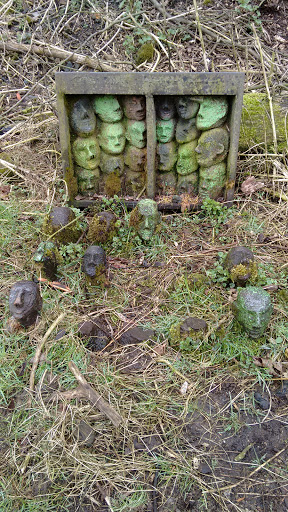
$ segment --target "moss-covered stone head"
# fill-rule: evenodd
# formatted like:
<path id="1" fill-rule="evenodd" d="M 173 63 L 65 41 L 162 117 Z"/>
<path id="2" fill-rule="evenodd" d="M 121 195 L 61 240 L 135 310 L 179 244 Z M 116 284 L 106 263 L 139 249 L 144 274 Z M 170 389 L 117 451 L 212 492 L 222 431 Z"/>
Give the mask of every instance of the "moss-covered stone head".
<path id="1" fill-rule="evenodd" d="M 198 167 L 197 156 L 195 150 L 197 144 L 196 140 L 188 143 L 179 145 L 178 152 L 178 158 L 176 168 L 178 175 L 188 175 L 196 171 Z"/>
<path id="2" fill-rule="evenodd" d="M 90 136 L 85 138 L 79 137 L 74 141 L 72 149 L 73 149 L 73 153 L 74 159 L 76 163 L 79 167 L 91 170 L 99 166 L 100 156 L 100 150 L 98 142 L 96 136 Z"/>
<path id="3" fill-rule="evenodd" d="M 201 101 L 200 108 L 197 115 L 196 121 L 196 125 L 199 130 L 207 130 L 218 127 L 224 124 L 227 116 L 228 110 L 228 100 L 224 97 L 209 97 L 203 97 L 203 100 Z"/>
<path id="4" fill-rule="evenodd" d="M 146 148 L 140 149 L 134 146 L 130 145 L 129 145 L 125 148 L 124 159 L 125 165 L 132 171 L 136 173 L 143 172 L 145 171 L 146 167 L 147 156 L 147 152 Z"/>
<path id="5" fill-rule="evenodd" d="M 271 317 L 273 309 L 269 293 L 259 287 L 248 287 L 239 291 L 236 301 L 233 303 L 232 307 L 235 317 L 238 322 L 251 338 L 256 338 L 261 337 L 264 333 L 267 327 Z"/>
<path id="6" fill-rule="evenodd" d="M 109 175 L 115 172 L 118 176 L 122 176 L 124 171 L 124 157 L 122 154 L 118 155 L 111 155 L 101 151 L 100 164 L 100 168 L 103 174 Z"/>
<path id="7" fill-rule="evenodd" d="M 141 149 L 145 147 L 146 145 L 146 122 L 144 121 L 140 121 L 130 120 L 131 119 L 127 120 L 125 125 L 126 129 L 126 138 L 132 146 L 134 146 L 137 148 Z"/>
<path id="8" fill-rule="evenodd" d="M 156 100 L 156 113 L 158 118 L 164 120 L 169 120 L 175 117 L 176 110 L 174 98 L 171 96 L 164 96 L 162 97 L 158 97 Z"/>
<path id="9" fill-rule="evenodd" d="M 171 171 L 174 167 L 176 163 L 178 155 L 177 154 L 177 146 L 174 140 L 170 142 L 165 144 L 158 144 L 157 147 L 158 170 L 163 172 L 167 172 Z"/>
<path id="10" fill-rule="evenodd" d="M 123 97 L 123 107 L 126 118 L 139 121 L 143 121 L 145 119 L 146 115 L 146 106 L 145 97 L 143 96 L 137 96 L 133 95 L 129 96 L 128 95 Z"/>
<path id="11" fill-rule="evenodd" d="M 100 123 L 100 130 L 98 139 L 101 149 L 107 153 L 113 155 L 118 155 L 122 153 L 124 149 L 126 140 L 125 137 L 125 132 L 124 125 L 120 122 L 116 123 Z"/>
<path id="12" fill-rule="evenodd" d="M 180 118 L 177 123 L 176 130 L 176 141 L 181 144 L 190 142 L 191 141 L 197 139 L 200 134 L 199 130 L 196 127 L 196 122 L 195 118 L 192 118 L 187 120 Z"/>
<path id="13" fill-rule="evenodd" d="M 177 193 L 182 194 L 184 194 L 197 195 L 198 189 L 198 173 L 197 171 L 187 175 L 180 175 L 178 176 L 177 187 Z"/>
<path id="14" fill-rule="evenodd" d="M 157 141 L 161 143 L 167 143 L 172 141 L 175 135 L 176 121 L 175 119 L 171 119 L 169 120 L 158 120 L 156 124 L 156 133 Z"/>
<path id="15" fill-rule="evenodd" d="M 96 193 L 97 193 L 99 183 L 100 171 L 98 167 L 92 170 L 85 169 L 77 166 L 76 168 L 76 172 L 78 184 L 78 191 L 82 194 L 86 194 L 90 195 Z"/>
<path id="16" fill-rule="evenodd" d="M 99 117 L 101 121 L 108 123 L 112 123 L 119 122 L 123 116 L 123 112 L 118 100 L 116 96 L 110 95 L 100 95 L 95 97 L 93 103 L 94 109 L 96 113 Z"/>
<path id="17" fill-rule="evenodd" d="M 82 137 L 86 137 L 92 135 L 96 128 L 96 117 L 93 110 L 92 106 L 88 98 L 84 97 L 76 101 L 73 106 L 71 110 L 70 123 L 73 130 L 76 134 Z"/>
<path id="18" fill-rule="evenodd" d="M 130 225 L 131 223 L 141 238 L 146 241 L 151 239 L 160 220 L 160 215 L 158 211 L 157 203 L 150 199 L 144 199 L 139 201 L 137 207 L 131 212 Z M 134 217 L 135 222 L 132 221 Z"/>
<path id="19" fill-rule="evenodd" d="M 253 283 L 257 276 L 257 265 L 254 260 L 254 256 L 252 252 L 248 247 L 242 246 L 237 246 L 230 249 L 227 254 L 223 266 L 228 270 L 231 280 L 239 286 L 244 286 L 249 281 Z"/>
<path id="20" fill-rule="evenodd" d="M 223 161 L 226 157 L 228 153 L 229 145 L 229 135 L 226 129 L 222 128 L 216 128 L 203 132 L 198 140 L 197 146 L 195 150 L 197 154 L 197 158 L 199 166 L 204 167 L 209 167 L 215 164 Z"/>
<path id="21" fill-rule="evenodd" d="M 15 283 L 11 288 L 9 296 L 9 307 L 11 315 L 22 325 L 26 327 L 30 326 L 35 323 L 38 314 L 41 310 L 42 306 L 42 300 L 38 286 L 35 282 L 31 281 L 27 281 L 23 280 Z"/>
<path id="22" fill-rule="evenodd" d="M 223 162 L 215 165 L 207 168 L 205 167 L 200 167 L 199 172 L 199 197 L 202 199 L 208 198 L 216 200 L 223 194 L 223 190 L 226 182 L 226 164 Z"/>
<path id="23" fill-rule="evenodd" d="M 46 278 L 52 281 L 57 278 L 57 270 L 58 264 L 61 259 L 56 244 L 50 241 L 42 241 L 39 245 L 33 256 L 33 260 L 36 264 L 36 265 L 41 271 L 42 277 Z"/>
<path id="24" fill-rule="evenodd" d="M 178 114 L 182 119 L 191 119 L 191 118 L 195 117 L 199 109 L 199 102 L 195 101 L 195 98 L 192 96 L 179 96 L 177 97 L 176 98 L 176 106 Z"/>

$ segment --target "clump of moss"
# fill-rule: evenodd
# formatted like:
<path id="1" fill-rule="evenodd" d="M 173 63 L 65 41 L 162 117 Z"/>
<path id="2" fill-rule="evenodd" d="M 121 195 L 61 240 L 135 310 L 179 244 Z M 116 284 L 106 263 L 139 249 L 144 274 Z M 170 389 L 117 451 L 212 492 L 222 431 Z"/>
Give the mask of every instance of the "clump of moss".
<path id="1" fill-rule="evenodd" d="M 108 283 L 106 273 L 106 266 L 104 265 L 98 265 L 96 269 L 95 270 L 95 276 L 91 277 L 91 276 L 86 275 L 86 286 L 87 290 L 90 294 L 98 292 L 97 291 L 97 289 L 107 287 Z"/>
<path id="2" fill-rule="evenodd" d="M 196 348 L 197 344 L 203 340 L 203 337 L 207 329 L 207 325 L 205 321 L 201 319 L 194 317 L 189 317 L 182 321 L 181 321 L 172 325 L 169 332 L 169 338 L 170 344 L 173 348 L 187 352 L 191 351 L 194 348 Z"/>
<path id="3" fill-rule="evenodd" d="M 107 212 L 105 211 L 100 213 L 96 213 L 90 223 L 88 232 L 87 237 L 90 242 L 98 244 L 104 244 L 112 240 L 116 233 L 116 229 L 115 225 L 116 221 L 116 216 L 111 212 Z"/>
<path id="4" fill-rule="evenodd" d="M 106 179 L 104 188 L 105 192 L 105 193 L 108 197 L 112 197 L 121 193 L 121 180 L 117 172 L 112 172 Z"/>
<path id="5" fill-rule="evenodd" d="M 45 278 L 52 281 L 57 278 L 57 271 L 58 265 L 62 262 L 62 258 L 60 254 L 56 245 L 52 242 L 41 242 L 33 256 L 33 260 L 35 263 L 36 269 L 41 271 L 41 275 Z"/>
<path id="6" fill-rule="evenodd" d="M 47 237 L 49 237 L 61 244 L 65 245 L 70 243 L 74 243 L 78 240 L 81 235 L 81 231 L 78 227 L 74 211 L 68 207 L 53 207 L 50 213 L 46 215 L 43 224 L 42 228 Z"/>
<path id="7" fill-rule="evenodd" d="M 129 226 L 135 229 L 137 228 L 139 224 L 142 219 L 142 217 L 139 211 L 138 206 L 136 206 L 132 211 L 130 215 L 129 222 Z"/>
<path id="8" fill-rule="evenodd" d="M 230 271 L 230 279 L 237 284 L 240 285 L 246 284 L 249 281 L 250 284 L 255 284 L 256 281 L 258 276 L 257 265 L 255 261 L 251 261 L 248 265 L 240 264 L 237 265 L 233 267 Z"/>
<path id="9" fill-rule="evenodd" d="M 152 42 L 146 42 L 139 48 L 136 56 L 136 60 L 135 61 L 136 65 L 140 65 L 146 61 L 148 62 L 152 62 L 153 61 L 154 53 L 154 46 Z"/>

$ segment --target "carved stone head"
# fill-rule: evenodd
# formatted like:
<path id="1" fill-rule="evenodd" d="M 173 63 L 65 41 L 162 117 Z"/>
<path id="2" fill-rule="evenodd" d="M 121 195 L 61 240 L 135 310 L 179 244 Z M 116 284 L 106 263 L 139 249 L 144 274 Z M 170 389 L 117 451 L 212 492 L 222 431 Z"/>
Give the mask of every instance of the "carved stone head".
<path id="1" fill-rule="evenodd" d="M 100 150 L 98 142 L 96 136 L 90 136 L 85 138 L 79 137 L 74 141 L 73 146 L 73 154 L 76 164 L 80 167 L 91 170 L 99 166 L 100 156 Z"/>
<path id="2" fill-rule="evenodd" d="M 127 120 L 126 125 L 126 138 L 132 146 L 134 146 L 137 148 L 141 149 L 145 147 L 146 145 L 146 122 L 144 121 Z"/>
<path id="3" fill-rule="evenodd" d="M 201 101 L 200 108 L 197 115 L 196 121 L 196 125 L 199 130 L 207 130 L 218 127 L 224 124 L 227 116 L 228 110 L 228 103 L 226 97 L 211 97 L 203 97 L 203 100 Z"/>
<path id="4" fill-rule="evenodd" d="M 123 107 L 125 116 L 129 119 L 140 121 L 144 120 L 146 116 L 146 106 L 145 97 L 143 96 L 128 95 L 123 97 Z"/>
<path id="5" fill-rule="evenodd" d="M 96 117 L 90 102 L 89 102 L 88 98 L 84 97 L 76 101 L 72 107 L 70 120 L 71 126 L 74 132 L 78 135 L 82 137 L 86 137 L 93 134 L 95 130 L 96 126 Z"/>
<path id="6" fill-rule="evenodd" d="M 42 307 L 42 300 L 38 286 L 35 282 L 31 281 L 27 281 L 23 280 L 18 282 L 13 285 L 10 291 L 9 300 L 9 307 L 11 315 L 22 325 L 26 327 L 30 326 L 35 323 L 37 317 Z"/>
<path id="7" fill-rule="evenodd" d="M 138 205 L 136 207 L 131 213 L 130 222 L 133 226 L 138 234 L 142 239 L 146 241 L 151 239 L 160 220 L 160 215 L 158 211 L 157 203 L 150 199 L 144 199 L 139 201 Z"/>
<path id="8" fill-rule="evenodd" d="M 176 168 L 178 175 L 188 175 L 196 171 L 198 167 L 197 156 L 195 150 L 197 144 L 196 140 L 188 143 L 179 145 L 178 152 L 178 158 Z"/>
<path id="9" fill-rule="evenodd" d="M 90 278 L 95 278 L 99 272 L 102 273 L 106 267 L 106 256 L 105 252 L 102 247 L 93 245 L 89 247 L 84 254 L 82 262 L 82 271 Z"/>
<path id="10" fill-rule="evenodd" d="M 226 157 L 228 153 L 229 145 L 229 135 L 226 129 L 222 128 L 215 128 L 204 132 L 203 132 L 198 140 L 198 143 L 196 149 L 198 164 L 202 167 L 209 167 L 223 161 Z"/>
<path id="11" fill-rule="evenodd" d="M 175 133 L 176 121 L 175 119 L 172 119 L 168 120 L 158 120 L 156 124 L 156 131 L 157 141 L 160 143 L 167 143 L 172 141 L 174 137 Z"/>
<path id="12" fill-rule="evenodd" d="M 199 102 L 196 102 L 194 97 L 192 96 L 179 96 L 177 97 L 176 98 L 176 106 L 178 114 L 182 119 L 190 119 L 196 116 L 197 113 L 199 109 Z"/>
<path id="13" fill-rule="evenodd" d="M 226 180 L 226 166 L 225 162 L 221 162 L 211 167 L 200 167 L 199 172 L 199 197 L 202 199 L 208 198 L 216 200 L 222 195 Z"/>
<path id="14" fill-rule="evenodd" d="M 124 149 L 126 140 L 125 137 L 125 130 L 123 125 L 120 121 L 116 123 L 101 123 L 99 136 L 98 138 L 101 149 L 107 153 L 113 155 L 118 155 L 122 153 Z"/>
<path id="15" fill-rule="evenodd" d="M 117 122 L 121 120 L 123 116 L 123 112 L 120 105 L 118 100 L 115 96 L 111 95 L 101 95 L 95 97 L 93 103 L 94 109 L 96 113 L 99 117 L 101 121 L 108 123 L 113 123 Z"/>
<path id="16" fill-rule="evenodd" d="M 176 110 L 175 105 L 174 98 L 171 96 L 165 96 L 161 97 L 156 98 L 156 113 L 158 118 L 164 120 L 169 120 L 175 117 Z"/>

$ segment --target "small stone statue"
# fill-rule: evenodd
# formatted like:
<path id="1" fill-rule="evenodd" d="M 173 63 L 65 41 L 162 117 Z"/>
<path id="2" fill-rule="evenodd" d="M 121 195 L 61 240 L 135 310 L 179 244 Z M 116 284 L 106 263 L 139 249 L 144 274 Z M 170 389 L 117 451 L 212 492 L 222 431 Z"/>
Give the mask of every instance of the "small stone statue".
<path id="1" fill-rule="evenodd" d="M 203 167 L 207 168 L 218 163 L 223 161 L 226 157 L 228 152 L 229 146 L 229 134 L 225 128 L 215 128 L 202 133 L 202 134 L 198 140 L 198 142 L 196 149 L 198 164 Z"/>
<path id="2" fill-rule="evenodd" d="M 100 171 L 98 167 L 92 170 L 85 169 L 75 165 L 75 173 L 77 177 L 78 186 L 78 190 L 80 194 L 86 195 L 90 196 L 98 193 L 99 185 Z"/>
<path id="3" fill-rule="evenodd" d="M 199 191 L 198 189 L 199 197 L 202 199 L 208 198 L 216 200 L 222 196 L 226 180 L 226 162 L 221 162 L 217 164 L 209 167 L 200 167 L 199 172 Z"/>
<path id="4" fill-rule="evenodd" d="M 224 267 L 228 270 L 231 280 L 236 283 L 236 285 L 243 287 L 249 280 L 252 282 L 256 280 L 257 274 L 257 266 L 254 260 L 254 256 L 251 250 L 246 247 L 242 246 L 237 246 L 229 250 L 224 261 Z"/>
<path id="5" fill-rule="evenodd" d="M 42 306 L 42 300 L 39 289 L 38 284 L 32 281 L 24 280 L 15 283 L 10 290 L 9 301 L 9 307 L 11 315 L 21 326 L 26 327 L 33 325 L 36 321 L 37 317 L 41 310 Z"/>
<path id="6" fill-rule="evenodd" d="M 144 241 L 150 240 L 154 233 L 156 228 L 160 221 L 160 215 L 158 211 L 157 203 L 150 199 L 141 199 L 137 205 L 131 213 L 130 220 L 130 224 Z"/>
<path id="7" fill-rule="evenodd" d="M 270 320 L 273 309 L 269 293 L 259 287 L 247 287 L 239 292 L 236 300 L 232 305 L 232 309 L 234 313 L 235 317 L 238 322 L 248 334 L 252 338 L 256 338 L 261 337 L 264 333 Z"/>
<path id="8" fill-rule="evenodd" d="M 93 245 L 89 247 L 84 254 L 82 261 L 82 265 L 81 269 L 86 275 L 86 283 L 89 290 L 93 287 L 97 285 L 104 285 L 106 281 L 106 269 L 107 265 L 105 252 L 102 247 Z"/>
<path id="9" fill-rule="evenodd" d="M 144 121 L 139 121 L 131 120 L 127 119 L 125 126 L 126 126 L 126 138 L 132 146 L 136 146 L 135 147 L 140 149 L 145 147 L 146 145 L 146 122 Z"/>
<path id="10" fill-rule="evenodd" d="M 96 128 L 96 118 L 91 105 L 87 97 L 83 97 L 76 101 L 72 107 L 70 123 L 72 128 L 76 134 L 82 137 L 87 137 L 93 134 Z"/>
<path id="11" fill-rule="evenodd" d="M 170 119 L 168 120 L 158 120 L 156 123 L 156 133 L 157 141 L 160 143 L 168 143 L 172 141 L 174 137 L 175 133 L 176 125 L 176 120 L 174 119 Z"/>
<path id="12" fill-rule="evenodd" d="M 61 258 L 56 245 L 52 242 L 48 241 L 46 242 L 41 242 L 38 247 L 32 259 L 36 262 L 36 266 L 40 269 L 42 277 L 43 277 L 51 281 L 57 280 L 57 268 Z"/>
<path id="13" fill-rule="evenodd" d="M 196 122 L 195 118 L 187 119 L 181 119 L 181 117 L 177 123 L 176 130 L 176 141 L 181 144 L 186 143 L 187 143 L 198 138 L 200 134 L 200 132 L 197 128 L 196 126 Z"/>
<path id="14" fill-rule="evenodd" d="M 158 170 L 162 172 L 168 172 L 172 170 L 173 170 L 177 160 L 177 147 L 175 141 L 172 141 L 165 144 L 159 144 L 158 143 L 156 153 L 157 151 Z"/>
<path id="15" fill-rule="evenodd" d="M 53 241 L 56 240 L 62 244 L 74 243 L 77 241 L 81 234 L 80 230 L 77 227 L 75 221 L 75 213 L 68 207 L 52 207 L 51 211 L 47 216 L 44 221 L 43 228 L 44 233 L 49 236 L 53 235 Z"/>
<path id="16" fill-rule="evenodd" d="M 178 149 L 178 158 L 176 168 L 178 175 L 189 175 L 195 172 L 198 168 L 197 156 L 196 152 L 197 140 L 185 144 L 181 144 Z"/>

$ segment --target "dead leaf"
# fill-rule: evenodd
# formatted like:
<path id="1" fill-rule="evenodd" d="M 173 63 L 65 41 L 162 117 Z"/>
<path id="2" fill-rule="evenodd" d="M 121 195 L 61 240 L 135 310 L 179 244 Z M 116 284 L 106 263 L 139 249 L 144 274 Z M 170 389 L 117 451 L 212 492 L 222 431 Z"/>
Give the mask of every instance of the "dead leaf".
<path id="1" fill-rule="evenodd" d="M 259 190 L 264 187 L 264 183 L 262 182 L 257 181 L 255 177 L 254 176 L 250 176 L 244 181 L 243 182 L 241 186 L 241 190 L 245 195 L 249 195 Z"/>
<path id="2" fill-rule="evenodd" d="M 5 200 L 9 199 L 9 195 L 11 188 L 11 186 L 7 185 L 3 185 L 1 186 L 0 187 L 0 200 Z"/>
<path id="3" fill-rule="evenodd" d="M 37 281 L 45 283 L 49 286 L 55 289 L 69 293 L 73 293 L 73 290 L 72 290 L 66 285 L 62 283 L 57 281 L 53 281 L 51 282 L 49 281 L 45 278 L 39 277 Z"/>
<path id="4" fill-rule="evenodd" d="M 283 368 L 281 362 L 272 361 L 271 359 L 262 357 L 255 357 L 254 356 L 253 361 L 256 366 L 261 367 L 268 369 L 271 374 L 279 377 L 283 372 Z"/>
<path id="5" fill-rule="evenodd" d="M 167 342 L 166 341 L 161 344 L 159 344 L 154 347 L 153 346 L 153 350 L 157 355 L 161 356 L 165 354 L 167 346 Z"/>

